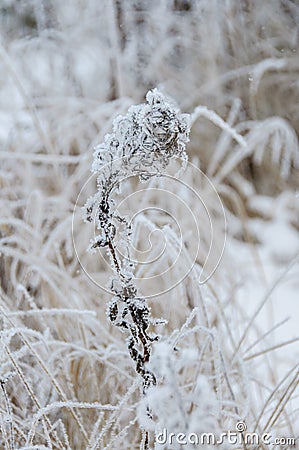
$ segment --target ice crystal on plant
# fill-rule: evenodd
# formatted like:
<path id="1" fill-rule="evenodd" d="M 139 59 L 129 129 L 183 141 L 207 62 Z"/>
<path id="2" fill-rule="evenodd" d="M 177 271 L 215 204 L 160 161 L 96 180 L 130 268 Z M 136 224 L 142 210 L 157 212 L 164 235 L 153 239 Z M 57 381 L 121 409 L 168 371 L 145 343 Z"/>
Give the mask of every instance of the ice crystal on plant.
<path id="1" fill-rule="evenodd" d="M 118 215 L 114 207 L 113 195 L 125 179 L 136 175 L 142 183 L 155 176 L 162 176 L 173 157 L 178 157 L 182 162 L 183 169 L 187 161 L 185 149 L 190 129 L 188 114 L 181 114 L 179 110 L 156 89 L 148 92 L 146 97 L 147 103 L 130 107 L 126 116 L 118 116 L 113 123 L 113 132 L 105 136 L 104 142 L 95 148 L 92 171 L 97 174 L 97 184 L 98 190 L 94 196 L 89 198 L 85 204 L 84 217 L 85 222 L 94 222 L 99 233 L 91 242 L 90 249 L 106 248 L 115 275 L 109 284 L 114 296 L 107 306 L 107 316 L 112 323 L 128 334 L 127 343 L 129 353 L 135 364 L 135 369 L 143 378 L 144 391 L 156 382 L 155 375 L 145 367 L 149 361 L 151 352 L 151 344 L 158 339 L 157 335 L 150 334 L 148 330 L 151 324 L 164 323 L 161 319 L 151 319 L 150 309 L 145 298 L 141 296 L 134 282 L 134 265 L 131 261 L 130 254 L 130 245 L 131 227 L 126 218 Z M 124 252 L 121 258 L 117 251 L 117 246 L 120 242 Z"/>
<path id="2" fill-rule="evenodd" d="M 189 115 L 183 114 L 156 89 L 146 94 L 147 103 L 131 107 L 126 116 L 118 116 L 113 123 L 113 134 L 106 135 L 105 142 L 95 148 L 92 172 L 101 172 L 98 180 L 99 186 L 104 187 L 108 180 L 113 181 L 131 174 L 139 176 L 140 180 L 145 180 L 153 176 L 162 175 L 172 156 L 179 156 L 184 161 L 188 160 L 185 149 L 190 129 L 189 120 Z"/>

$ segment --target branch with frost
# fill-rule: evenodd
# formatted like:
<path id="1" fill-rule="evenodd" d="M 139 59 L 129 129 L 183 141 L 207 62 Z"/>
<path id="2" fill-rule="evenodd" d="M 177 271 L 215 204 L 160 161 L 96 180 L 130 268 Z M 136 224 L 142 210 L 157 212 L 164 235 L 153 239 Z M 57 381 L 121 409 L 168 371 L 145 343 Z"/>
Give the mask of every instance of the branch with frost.
<path id="1" fill-rule="evenodd" d="M 187 160 L 185 150 L 190 128 L 188 115 L 181 112 L 155 88 L 146 95 L 147 103 L 131 107 L 126 115 L 117 117 L 114 121 L 112 134 L 107 134 L 103 143 L 95 148 L 92 171 L 97 174 L 97 192 L 87 200 L 84 210 L 84 218 L 86 222 L 94 222 L 99 234 L 91 241 L 90 249 L 95 251 L 101 248 L 106 248 L 114 274 L 110 284 L 110 289 L 114 295 L 107 308 L 107 315 L 110 321 L 127 334 L 127 345 L 130 356 L 134 362 L 136 371 L 143 379 L 143 393 L 150 386 L 156 384 L 156 376 L 145 367 L 150 359 L 152 343 L 159 337 L 148 332 L 151 324 L 161 323 L 161 320 L 154 320 L 151 316 L 147 300 L 139 293 L 134 281 L 134 264 L 130 256 L 130 246 L 131 226 L 124 217 L 120 216 L 116 211 L 113 196 L 124 180 L 132 176 L 138 177 L 141 182 L 145 182 L 151 178 L 163 176 L 172 158 L 177 156 L 185 167 Z M 117 250 L 117 245 L 120 240 L 125 243 L 122 256 Z"/>

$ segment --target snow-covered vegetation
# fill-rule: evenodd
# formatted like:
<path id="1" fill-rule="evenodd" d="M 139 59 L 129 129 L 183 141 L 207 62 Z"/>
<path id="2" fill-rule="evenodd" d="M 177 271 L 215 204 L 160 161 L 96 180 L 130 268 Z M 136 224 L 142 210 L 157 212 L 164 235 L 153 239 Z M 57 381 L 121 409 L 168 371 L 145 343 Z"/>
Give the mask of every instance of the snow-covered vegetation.
<path id="1" fill-rule="evenodd" d="M 189 437 L 211 432 L 217 437 L 231 429 L 236 432 L 241 444 L 233 446 L 225 437 L 217 448 L 270 449 L 297 448 L 292 440 L 299 436 L 298 410 L 299 170 L 299 98 L 298 69 L 299 4 L 292 0 L 122 0 L 0 0 L 0 273 L 1 287 L 0 310 L 0 446 L 2 450 L 196 448 L 196 444 L 176 438 L 180 432 Z M 272 436 L 253 445 L 246 443 L 246 432 Z M 154 438 L 166 432 L 175 434 L 171 442 Z M 205 442 L 200 448 L 216 448 L 215 444 Z"/>

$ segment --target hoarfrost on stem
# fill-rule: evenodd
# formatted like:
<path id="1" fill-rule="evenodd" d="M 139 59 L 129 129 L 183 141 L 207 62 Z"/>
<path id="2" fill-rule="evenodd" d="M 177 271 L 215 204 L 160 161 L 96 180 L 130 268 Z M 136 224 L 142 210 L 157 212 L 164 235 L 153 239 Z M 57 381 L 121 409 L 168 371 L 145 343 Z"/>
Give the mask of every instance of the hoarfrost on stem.
<path id="1" fill-rule="evenodd" d="M 90 250 L 106 248 L 109 256 L 114 275 L 110 283 L 110 288 L 114 295 L 113 299 L 107 304 L 107 315 L 112 323 L 128 334 L 127 343 L 129 354 L 134 361 L 136 370 L 142 377 L 144 381 L 144 390 L 156 382 L 155 375 L 145 368 L 150 356 L 152 342 L 159 338 L 155 335 L 150 335 L 148 331 L 150 324 L 156 324 L 160 322 L 151 318 L 150 309 L 145 298 L 140 295 L 134 283 L 134 266 L 130 257 L 130 246 L 131 226 L 125 218 L 118 215 L 114 207 L 113 195 L 120 186 L 123 181 L 132 176 L 137 176 L 141 182 L 145 182 L 151 178 L 163 176 L 172 158 L 177 157 L 182 163 L 182 170 L 186 166 L 187 156 L 185 151 L 190 129 L 190 116 L 186 114 L 181 114 L 178 108 L 159 91 L 155 89 L 148 92 L 146 97 L 147 103 L 131 107 L 125 116 L 119 116 L 114 120 L 112 133 L 105 136 L 104 142 L 95 148 L 92 171 L 97 174 L 97 192 L 87 200 L 84 210 L 84 218 L 86 222 L 94 222 L 99 234 L 90 243 Z M 117 245 L 120 238 L 125 251 L 120 257 L 117 251 Z"/>

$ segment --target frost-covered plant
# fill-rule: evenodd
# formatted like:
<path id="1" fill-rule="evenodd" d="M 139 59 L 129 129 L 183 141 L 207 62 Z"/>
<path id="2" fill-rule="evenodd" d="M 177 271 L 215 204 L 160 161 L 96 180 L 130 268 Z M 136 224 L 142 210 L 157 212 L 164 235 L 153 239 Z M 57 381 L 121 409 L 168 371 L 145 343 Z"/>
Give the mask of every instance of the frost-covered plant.
<path id="1" fill-rule="evenodd" d="M 153 177 L 162 176 L 173 157 L 179 158 L 185 166 L 187 159 L 185 148 L 189 133 L 189 124 L 188 115 L 182 113 L 155 88 L 146 95 L 147 103 L 131 107 L 126 116 L 118 116 L 113 123 L 113 133 L 106 135 L 105 142 L 95 148 L 92 171 L 97 174 L 97 181 L 98 191 L 86 201 L 84 218 L 88 222 L 94 222 L 98 231 L 97 235 L 91 243 L 90 248 L 94 249 L 106 247 L 114 273 L 110 286 L 114 298 L 108 303 L 107 314 L 112 323 L 128 334 L 128 349 L 131 357 L 135 363 L 136 371 L 143 379 L 143 390 L 156 383 L 155 375 L 145 367 L 150 358 L 152 342 L 157 340 L 158 336 L 149 332 L 150 325 L 162 322 L 151 317 L 150 310 L 146 300 L 138 290 L 134 278 L 134 264 L 130 256 L 130 244 L 131 226 L 127 221 L 125 217 L 119 216 L 114 206 L 113 196 L 116 190 L 125 179 L 131 176 L 137 176 L 142 183 Z M 117 247 L 120 239 L 125 242 L 123 254 L 119 254 Z"/>
<path id="2" fill-rule="evenodd" d="M 194 433 L 202 433 L 210 430 L 215 432 L 218 428 L 216 417 L 217 403 L 214 392 L 212 390 L 206 377 L 203 375 L 198 376 L 189 392 L 182 392 L 178 375 L 183 370 L 193 372 L 193 366 L 198 357 L 197 352 L 195 348 L 186 348 L 180 351 L 174 352 L 172 342 L 164 342 L 156 344 L 152 359 L 149 365 L 156 374 L 160 382 L 155 386 L 150 387 L 147 392 L 145 397 L 140 401 L 138 412 L 139 421 L 144 428 L 154 431 L 156 435 L 161 430 L 166 429 L 168 433 L 180 431 L 187 435 L 191 431 Z M 148 407 L 154 412 L 154 421 L 149 419 L 147 412 Z M 178 445 L 172 444 L 172 448 L 182 448 Z M 154 448 L 160 448 L 159 444 Z"/>

